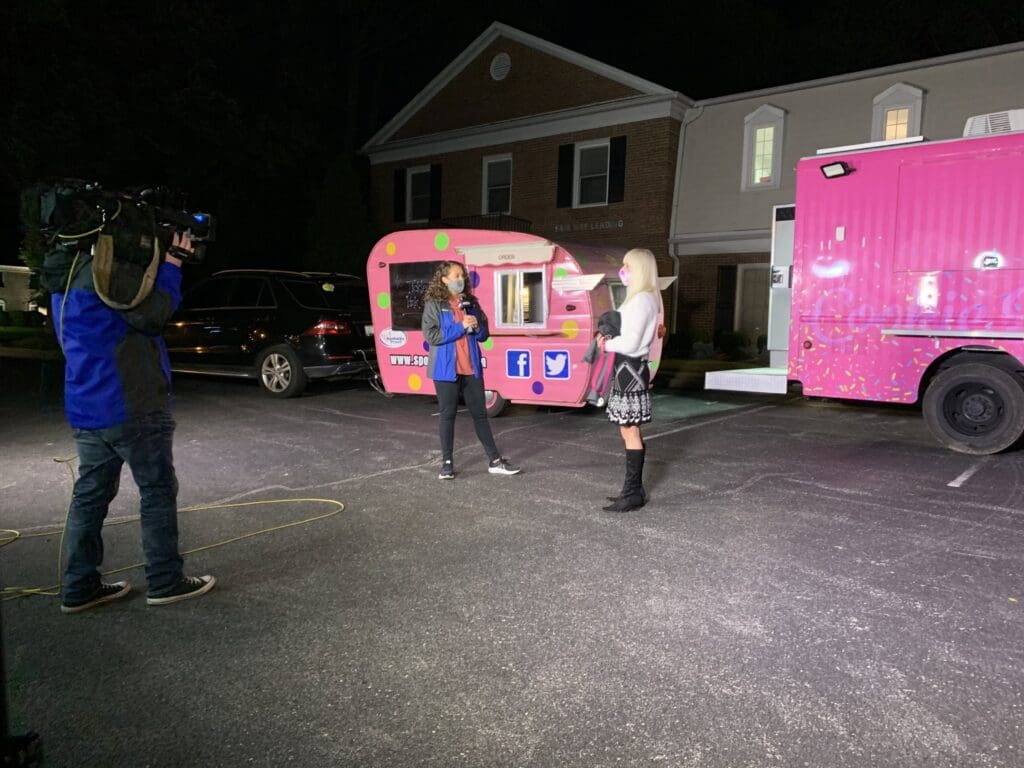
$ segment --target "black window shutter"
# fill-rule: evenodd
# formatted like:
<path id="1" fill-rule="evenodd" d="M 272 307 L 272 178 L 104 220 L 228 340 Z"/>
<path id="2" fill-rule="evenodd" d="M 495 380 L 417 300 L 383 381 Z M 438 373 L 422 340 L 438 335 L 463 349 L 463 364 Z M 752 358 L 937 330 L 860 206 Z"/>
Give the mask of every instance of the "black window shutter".
<path id="1" fill-rule="evenodd" d="M 571 207 L 573 202 L 574 165 L 575 159 L 575 144 L 567 144 L 559 146 L 558 155 L 558 171 L 556 207 L 561 208 Z"/>
<path id="2" fill-rule="evenodd" d="M 626 149 L 627 138 L 624 136 L 610 138 L 609 167 L 609 184 L 608 203 L 620 202 L 624 200 Z"/>
<path id="3" fill-rule="evenodd" d="M 440 164 L 432 164 L 430 167 L 430 211 L 429 218 L 433 221 L 441 220 L 442 187 L 441 183 L 442 177 L 442 168 Z"/>
<path id="4" fill-rule="evenodd" d="M 393 192 L 393 222 L 406 222 L 406 169 L 400 168 L 394 171 Z"/>

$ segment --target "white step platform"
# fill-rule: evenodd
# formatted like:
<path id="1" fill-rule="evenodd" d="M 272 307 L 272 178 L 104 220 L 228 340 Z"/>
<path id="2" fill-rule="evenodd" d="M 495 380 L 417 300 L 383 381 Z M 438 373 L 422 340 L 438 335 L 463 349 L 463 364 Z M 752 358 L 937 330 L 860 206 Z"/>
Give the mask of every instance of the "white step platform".
<path id="1" fill-rule="evenodd" d="M 787 394 L 787 368 L 759 368 L 711 371 L 705 373 L 705 388 L 709 389 L 779 394 Z"/>

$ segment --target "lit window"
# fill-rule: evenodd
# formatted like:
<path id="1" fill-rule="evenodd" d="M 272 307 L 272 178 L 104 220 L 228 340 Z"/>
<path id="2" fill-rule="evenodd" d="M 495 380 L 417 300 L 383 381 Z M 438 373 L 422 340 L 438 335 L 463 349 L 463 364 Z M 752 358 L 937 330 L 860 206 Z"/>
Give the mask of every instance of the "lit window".
<path id="1" fill-rule="evenodd" d="M 903 107 L 885 110 L 885 119 L 884 140 L 889 141 L 899 139 L 907 138 L 909 125 L 910 111 L 909 107 Z"/>
<path id="2" fill-rule="evenodd" d="M 543 270 L 521 270 L 509 272 L 499 272 L 496 276 L 497 327 L 518 327 L 543 325 L 545 318 L 545 308 L 544 299 L 545 291 Z"/>
<path id="3" fill-rule="evenodd" d="M 577 158 L 575 166 L 577 171 L 576 195 L 575 206 L 605 205 L 608 201 L 609 156 L 609 144 L 606 140 L 596 144 L 581 143 L 576 145 Z"/>
<path id="4" fill-rule="evenodd" d="M 484 157 L 484 165 L 483 214 L 511 214 L 511 183 L 512 161 L 510 156 Z"/>
<path id="5" fill-rule="evenodd" d="M 780 187 L 781 161 L 785 115 L 785 111 L 769 105 L 764 105 L 745 118 L 743 168 L 743 173 L 741 186 L 742 190 L 773 189 Z"/>
<path id="6" fill-rule="evenodd" d="M 751 183 L 757 185 L 770 183 L 772 179 L 773 151 L 773 144 L 774 126 L 766 126 L 757 128 L 755 133 L 753 173 Z"/>
<path id="7" fill-rule="evenodd" d="M 872 128 L 871 141 L 896 141 L 922 135 L 921 124 L 924 90 L 905 83 L 897 83 L 874 97 L 873 102 Z"/>

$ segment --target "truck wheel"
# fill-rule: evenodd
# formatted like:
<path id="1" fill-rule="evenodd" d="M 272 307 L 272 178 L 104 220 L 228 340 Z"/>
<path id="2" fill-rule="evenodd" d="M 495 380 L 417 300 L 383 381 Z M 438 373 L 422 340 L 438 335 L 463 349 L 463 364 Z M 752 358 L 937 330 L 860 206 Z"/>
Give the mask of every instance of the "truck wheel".
<path id="1" fill-rule="evenodd" d="M 500 395 L 496 390 L 485 390 L 485 403 L 487 415 L 492 418 L 499 416 L 503 412 L 507 405 L 507 400 Z"/>
<path id="2" fill-rule="evenodd" d="M 923 399 L 923 414 L 927 425 L 935 437 L 949 449 L 964 453 L 981 455 L 996 453 L 1012 446 L 1024 433 L 1024 384 L 1015 374 L 989 364 L 979 363 L 964 363 L 941 371 L 928 386 Z"/>
<path id="3" fill-rule="evenodd" d="M 300 360 L 294 351 L 286 345 L 279 345 L 266 350 L 258 357 L 257 366 L 260 383 L 266 392 L 272 396 L 283 398 L 296 397 L 304 391 L 307 382 L 307 378 L 302 368 Z"/>

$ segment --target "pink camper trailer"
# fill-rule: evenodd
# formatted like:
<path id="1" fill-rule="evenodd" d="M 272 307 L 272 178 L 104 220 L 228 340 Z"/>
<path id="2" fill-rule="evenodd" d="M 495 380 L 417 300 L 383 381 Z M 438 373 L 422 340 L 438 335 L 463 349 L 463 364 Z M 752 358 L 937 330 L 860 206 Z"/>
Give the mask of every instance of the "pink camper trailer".
<path id="1" fill-rule="evenodd" d="M 975 454 L 995 453 L 1016 443 L 1024 431 L 1024 132 L 1009 132 L 936 142 L 917 140 L 822 151 L 797 165 L 796 205 L 775 208 L 768 344 L 773 368 L 706 374 L 708 388 L 786 392 L 786 381 L 800 381 L 804 395 L 901 403 L 920 402 L 926 423 L 937 439 L 952 450 Z M 1018 121 L 1024 113 L 1001 113 Z"/>
<path id="2" fill-rule="evenodd" d="M 420 329 L 424 292 L 438 262 L 448 260 L 464 263 L 474 292 L 490 322 L 490 338 L 483 343 L 484 378 L 489 414 L 497 415 L 508 402 L 568 406 L 584 405 L 592 366 L 582 360 L 595 331 L 598 316 L 616 307 L 626 291 L 616 276 L 626 249 L 555 243 L 536 236 L 514 232 L 459 229 L 443 230 L 424 229 L 394 232 L 382 238 L 369 253 L 367 272 L 380 374 L 386 392 L 434 395 L 434 385 L 426 373 L 428 346 Z M 659 338 L 650 352 L 652 375 L 657 369 L 662 346 Z"/>

